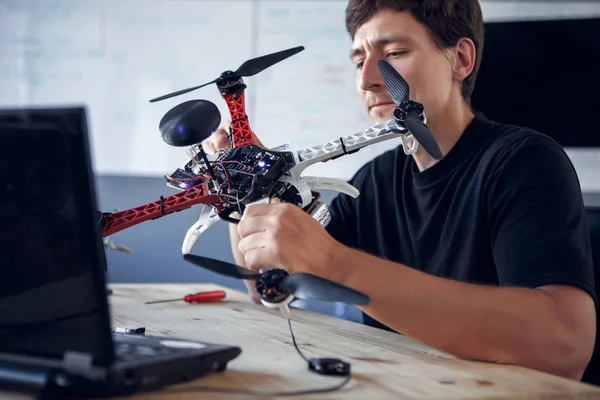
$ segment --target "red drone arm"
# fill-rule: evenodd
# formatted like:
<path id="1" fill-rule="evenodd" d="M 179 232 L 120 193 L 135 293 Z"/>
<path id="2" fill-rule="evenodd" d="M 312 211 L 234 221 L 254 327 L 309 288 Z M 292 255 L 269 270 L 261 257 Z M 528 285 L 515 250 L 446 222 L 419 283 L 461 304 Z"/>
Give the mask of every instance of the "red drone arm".
<path id="1" fill-rule="evenodd" d="M 245 109 L 244 93 L 242 89 L 239 93 L 223 94 L 222 96 L 226 102 L 231 118 L 231 129 L 232 139 L 231 139 L 233 148 L 249 144 L 255 144 L 256 142 L 255 136 L 250 127 Z"/>
<path id="2" fill-rule="evenodd" d="M 151 203 L 134 208 L 109 214 L 103 214 L 104 224 L 101 232 L 102 238 L 151 219 L 155 219 L 168 214 L 188 208 L 196 204 L 212 204 L 217 205 L 219 199 L 217 195 L 209 194 L 208 188 L 206 182 L 205 182 L 186 190 Z"/>

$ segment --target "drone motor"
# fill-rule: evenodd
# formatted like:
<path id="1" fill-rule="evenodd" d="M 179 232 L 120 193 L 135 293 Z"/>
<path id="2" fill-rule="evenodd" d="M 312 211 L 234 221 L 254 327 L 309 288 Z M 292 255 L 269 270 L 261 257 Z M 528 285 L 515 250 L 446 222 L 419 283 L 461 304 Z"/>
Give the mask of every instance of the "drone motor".
<path id="1" fill-rule="evenodd" d="M 430 130 L 426 126 L 424 109 L 423 104 L 410 100 L 410 87 L 404 78 L 386 61 L 382 59 L 378 61 L 378 67 L 387 89 L 392 99 L 397 105 L 394 111 L 394 118 L 398 126 L 406 131 L 410 131 L 413 136 L 416 140 L 431 157 L 437 160 L 443 159 L 444 157 L 435 139 Z M 414 152 L 406 148 L 405 142 L 403 139 L 403 146 L 408 153 Z"/>
<path id="2" fill-rule="evenodd" d="M 284 278 L 290 275 L 285 270 L 279 269 L 269 269 L 262 273 L 259 279 L 257 279 L 255 286 L 258 294 L 260 295 L 262 300 L 274 304 L 283 302 L 290 296 L 289 293 L 282 289 L 280 285 Z"/>

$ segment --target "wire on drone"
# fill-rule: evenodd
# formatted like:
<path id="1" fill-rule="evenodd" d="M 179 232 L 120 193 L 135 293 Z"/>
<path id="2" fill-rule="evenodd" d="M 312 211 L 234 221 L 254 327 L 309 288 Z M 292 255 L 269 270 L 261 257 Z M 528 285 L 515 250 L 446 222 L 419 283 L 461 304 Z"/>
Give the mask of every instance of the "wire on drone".
<path id="1" fill-rule="evenodd" d="M 162 216 L 166 215 L 166 213 L 164 211 L 164 197 L 162 194 L 160 197 L 160 204 L 159 202 L 160 211 Z"/>
<path id="2" fill-rule="evenodd" d="M 233 123 L 238 122 L 238 121 L 243 122 L 248 120 L 248 116 L 246 115 L 242 116 L 244 117 L 234 119 L 231 121 L 231 125 L 233 125 Z"/>
<path id="3" fill-rule="evenodd" d="M 348 154 L 348 152 L 347 151 L 342 137 L 339 137 L 342 148 L 344 154 Z"/>

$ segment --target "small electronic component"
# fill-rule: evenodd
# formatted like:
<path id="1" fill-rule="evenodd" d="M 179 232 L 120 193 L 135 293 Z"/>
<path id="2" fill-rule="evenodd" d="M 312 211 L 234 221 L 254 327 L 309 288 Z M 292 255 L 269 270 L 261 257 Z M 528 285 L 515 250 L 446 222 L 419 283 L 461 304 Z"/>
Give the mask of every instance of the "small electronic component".
<path id="1" fill-rule="evenodd" d="M 347 376 L 350 374 L 350 364 L 346 362 L 336 358 L 314 358 L 308 360 L 309 370 L 322 375 Z"/>
<path id="2" fill-rule="evenodd" d="M 167 180 L 167 185 L 176 189 L 185 190 L 190 188 L 202 182 L 204 180 L 197 175 L 183 169 L 179 168 L 170 175 L 165 175 L 165 179 Z"/>
<path id="3" fill-rule="evenodd" d="M 146 328 L 142 326 L 116 326 L 114 332 L 117 333 L 128 334 L 141 335 L 145 335 Z"/>

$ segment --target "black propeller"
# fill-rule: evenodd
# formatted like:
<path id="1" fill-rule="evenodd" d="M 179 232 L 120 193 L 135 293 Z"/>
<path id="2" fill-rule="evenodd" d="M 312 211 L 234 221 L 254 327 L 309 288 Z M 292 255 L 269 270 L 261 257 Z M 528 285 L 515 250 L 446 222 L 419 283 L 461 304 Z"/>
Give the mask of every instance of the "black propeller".
<path id="1" fill-rule="evenodd" d="M 164 141 L 171 146 L 182 147 L 186 147 L 201 142 L 210 136 L 218 127 L 221 121 L 221 116 L 218 107 L 213 103 L 207 100 L 190 100 L 174 107 L 164 115 L 159 124 L 159 130 Z"/>
<path id="2" fill-rule="evenodd" d="M 260 278 L 261 274 L 254 273 L 252 270 L 248 269 L 226 262 L 206 257 L 190 254 L 184 254 L 183 259 L 195 265 L 226 276 L 239 279 L 255 280 Z"/>
<path id="3" fill-rule="evenodd" d="M 306 273 L 289 274 L 281 269 L 273 269 L 257 274 L 252 271 L 230 263 L 196 255 L 185 254 L 184 259 L 191 263 L 228 277 L 249 280 L 256 280 L 257 290 L 265 301 L 276 302 L 284 300 L 288 295 L 292 295 L 296 298 L 348 303 L 348 304 L 365 305 L 369 303 L 369 297 L 357 291 L 331 281 Z"/>
<path id="4" fill-rule="evenodd" d="M 216 83 L 223 79 L 229 80 L 241 77 L 249 77 L 254 75 L 283 60 L 304 50 L 304 46 L 300 46 L 262 56 L 245 61 L 235 72 L 225 71 L 217 78 L 201 85 L 181 90 L 158 97 L 150 100 L 150 102 L 156 102 L 190 92 L 211 84 Z"/>
<path id="5" fill-rule="evenodd" d="M 394 102 L 399 105 L 409 100 L 410 89 L 408 83 L 404 79 L 389 63 L 384 60 L 378 60 L 378 67 L 386 85 L 387 90 Z"/>
<path id="6" fill-rule="evenodd" d="M 430 154 L 434 159 L 441 160 L 443 155 L 433 135 L 421 118 L 423 114 L 424 110 L 422 105 L 409 99 L 410 91 L 409 85 L 403 77 L 385 60 L 379 60 L 378 65 L 379 69 L 391 98 L 397 105 L 394 114 L 395 118 L 406 126 L 426 152 Z"/>

